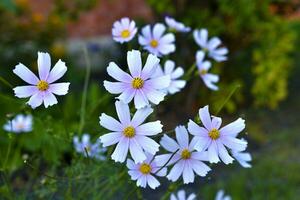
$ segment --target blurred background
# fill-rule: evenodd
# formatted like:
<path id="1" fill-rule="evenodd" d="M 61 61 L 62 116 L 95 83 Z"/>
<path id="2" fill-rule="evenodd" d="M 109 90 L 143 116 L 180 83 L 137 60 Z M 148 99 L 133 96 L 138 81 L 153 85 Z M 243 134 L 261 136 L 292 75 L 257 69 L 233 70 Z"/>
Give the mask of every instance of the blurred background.
<path id="1" fill-rule="evenodd" d="M 198 78 L 189 82 L 183 91 L 169 98 L 158 107 L 155 117 L 160 119 L 165 126 L 164 131 L 174 128 L 177 124 L 184 124 L 196 115 L 199 107 L 209 104 L 215 112 L 237 84 L 241 86 L 228 101 L 219 115 L 225 118 L 225 123 L 240 117 L 246 118 L 247 130 L 244 136 L 249 142 L 249 150 L 253 156 L 252 169 L 243 169 L 237 164 L 227 166 L 219 165 L 205 178 L 198 178 L 195 184 L 180 186 L 188 191 L 198 193 L 198 199 L 213 199 L 217 190 L 222 188 L 234 199 L 299 199 L 300 193 L 300 126 L 299 122 L 300 100 L 300 12 L 300 1 L 296 0 L 219 0 L 203 1 L 181 0 L 76 0 L 69 1 L 57 0 L 0 0 L 0 125 L 4 124 L 10 117 L 18 113 L 32 114 L 34 118 L 34 129 L 32 133 L 16 135 L 0 130 L 0 199 L 138 199 L 157 199 L 164 194 L 166 190 L 172 191 L 176 186 L 162 180 L 162 186 L 154 193 L 149 190 L 134 189 L 136 184 L 131 181 L 123 165 L 111 162 L 94 162 L 74 153 L 72 137 L 78 134 L 77 128 L 80 116 L 81 98 L 86 66 L 83 52 L 86 47 L 92 67 L 91 78 L 88 91 L 88 97 L 84 131 L 91 134 L 94 141 L 106 131 L 98 125 L 98 117 L 103 112 L 114 116 L 113 96 L 106 92 L 102 84 L 107 77 L 106 68 L 110 60 L 126 67 L 126 45 L 119 45 L 112 40 L 111 31 L 113 22 L 126 16 L 136 21 L 138 27 L 164 21 L 164 16 L 171 16 L 193 28 L 208 28 L 210 36 L 219 36 L 229 49 L 229 60 L 222 63 L 213 63 L 213 72 L 220 75 L 220 90 L 216 92 L 209 91 Z M 12 73 L 13 68 L 20 62 L 37 72 L 37 51 L 50 52 L 52 65 L 60 58 L 67 63 L 68 71 L 63 80 L 71 82 L 69 95 L 59 98 L 59 104 L 47 109 L 41 108 L 33 110 L 25 105 L 26 100 L 15 99 L 12 88 L 24 83 Z M 194 63 L 197 46 L 193 41 L 192 34 L 176 36 L 177 51 L 169 57 L 187 70 Z M 138 49 L 137 36 L 132 43 Z M 9 144 L 13 148 L 7 153 Z M 133 195 L 127 197 L 128 192 Z"/>

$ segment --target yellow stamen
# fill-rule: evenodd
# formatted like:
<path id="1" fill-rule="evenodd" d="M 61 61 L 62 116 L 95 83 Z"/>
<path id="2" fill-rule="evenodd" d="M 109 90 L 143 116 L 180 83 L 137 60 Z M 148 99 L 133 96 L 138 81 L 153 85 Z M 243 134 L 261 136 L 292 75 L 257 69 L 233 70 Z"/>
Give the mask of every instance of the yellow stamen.
<path id="1" fill-rule="evenodd" d="M 121 37 L 124 38 L 124 39 L 129 37 L 130 35 L 130 31 L 126 29 L 125 31 L 124 29 L 121 33 Z"/>
<path id="2" fill-rule="evenodd" d="M 200 75 L 205 75 L 207 72 L 207 70 L 203 69 L 199 71 Z"/>
<path id="3" fill-rule="evenodd" d="M 133 79 L 132 82 L 132 86 L 134 89 L 138 89 L 142 88 L 144 84 L 144 80 L 138 77 L 137 77 Z"/>
<path id="4" fill-rule="evenodd" d="M 124 136 L 130 138 L 134 137 L 135 135 L 135 131 L 134 127 L 130 126 L 126 127 L 123 131 Z"/>
<path id="5" fill-rule="evenodd" d="M 214 128 L 213 129 L 212 128 L 208 134 L 211 139 L 215 140 L 219 138 L 220 137 L 220 133 L 219 130 L 218 130 Z"/>
<path id="6" fill-rule="evenodd" d="M 142 164 L 141 164 L 139 169 L 142 174 L 149 174 L 151 171 L 151 166 L 149 164 L 145 163 L 144 163 Z"/>
<path id="7" fill-rule="evenodd" d="M 44 80 L 40 80 L 37 84 L 38 85 L 36 85 L 39 90 L 41 91 L 45 91 L 49 88 L 49 84 L 45 81 Z"/>
<path id="8" fill-rule="evenodd" d="M 191 153 L 188 149 L 184 149 L 181 153 L 181 158 L 187 160 L 185 159 L 189 159 L 191 157 Z"/>
<path id="9" fill-rule="evenodd" d="M 158 41 L 154 39 L 152 41 L 151 39 L 150 45 L 154 48 L 156 48 L 158 45 Z"/>

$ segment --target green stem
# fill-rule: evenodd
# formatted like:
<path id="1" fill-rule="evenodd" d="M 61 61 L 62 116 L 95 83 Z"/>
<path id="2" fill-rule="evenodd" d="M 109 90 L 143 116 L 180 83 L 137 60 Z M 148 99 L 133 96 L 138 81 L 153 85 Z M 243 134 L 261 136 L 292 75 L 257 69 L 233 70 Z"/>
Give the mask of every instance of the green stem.
<path id="1" fill-rule="evenodd" d="M 154 173 L 156 174 L 162 170 L 163 168 L 167 166 L 167 165 L 174 156 L 179 150 L 178 148 L 176 151 L 172 153 L 172 154 L 165 164 Z"/>
<path id="2" fill-rule="evenodd" d="M 233 95 L 237 90 L 238 89 L 242 86 L 238 84 L 232 89 L 232 90 L 226 98 L 222 105 L 220 106 L 215 114 L 217 116 L 219 113 L 224 107 Z"/>
<path id="3" fill-rule="evenodd" d="M 13 88 L 13 86 L 6 80 L 2 77 L 0 77 L 0 81 L 5 85 L 11 88 Z"/>
<path id="4" fill-rule="evenodd" d="M 196 68 L 196 63 L 194 63 L 185 74 L 185 75 L 184 79 L 188 81 L 189 80 L 191 79 L 193 73 Z"/>
<path id="5" fill-rule="evenodd" d="M 90 77 L 91 70 L 91 66 L 90 61 L 88 55 L 87 48 L 85 47 L 83 48 L 84 54 L 86 65 L 86 72 L 84 86 L 82 98 L 81 108 L 80 117 L 80 121 L 78 131 L 79 135 L 80 133 L 81 135 L 85 122 L 86 104 L 87 96 L 88 85 Z"/>

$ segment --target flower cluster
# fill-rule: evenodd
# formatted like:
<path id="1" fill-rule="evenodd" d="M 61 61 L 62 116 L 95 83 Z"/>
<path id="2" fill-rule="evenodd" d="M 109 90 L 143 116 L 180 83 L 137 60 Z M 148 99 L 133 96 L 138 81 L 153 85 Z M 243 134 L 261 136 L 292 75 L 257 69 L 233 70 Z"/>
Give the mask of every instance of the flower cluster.
<path id="1" fill-rule="evenodd" d="M 113 62 L 108 63 L 107 72 L 114 81 L 103 80 L 104 88 L 113 95 L 118 95 L 115 104 L 117 119 L 104 113 L 100 114 L 100 125 L 109 131 L 108 133 L 102 134 L 95 143 L 90 142 L 90 134 L 83 134 L 81 140 L 78 136 L 74 136 L 73 141 L 76 152 L 80 153 L 87 157 L 105 160 L 106 147 L 115 146 L 110 158 L 116 162 L 125 163 L 128 169 L 128 173 L 132 180 L 136 181 L 136 185 L 144 188 L 148 186 L 153 189 L 157 188 L 160 184 L 158 177 L 165 177 L 170 181 L 175 182 L 182 177 L 184 184 L 193 183 L 197 176 L 204 177 L 214 169 L 212 164 L 221 161 L 227 165 L 236 160 L 244 167 L 250 167 L 251 157 L 249 153 L 244 152 L 247 146 L 246 140 L 237 137 L 245 128 L 245 121 L 240 118 L 224 126 L 221 118 L 210 114 L 208 105 L 199 109 L 199 118 L 190 119 L 187 124 L 176 126 L 174 130 L 163 133 L 163 126 L 160 120 L 146 120 L 154 111 L 154 106 L 158 105 L 165 99 L 166 95 L 173 95 L 185 87 L 188 79 L 180 79 L 185 76 L 183 67 L 177 66 L 174 61 L 162 58 L 176 50 L 175 41 L 175 34 L 179 32 L 186 33 L 190 32 L 191 28 L 167 16 L 165 21 L 170 30 L 162 23 L 144 26 L 139 34 L 134 21 L 127 18 L 123 18 L 113 24 L 112 35 L 115 42 L 126 43 L 132 40 L 138 32 L 138 43 L 150 53 L 146 55 L 137 50 L 128 49 L 127 56 L 128 69 L 123 69 Z M 16 66 L 13 72 L 30 85 L 15 87 L 14 91 L 16 96 L 20 98 L 30 98 L 27 103 L 34 109 L 43 103 L 46 108 L 57 103 L 56 95 L 64 95 L 68 93 L 69 83 L 53 83 L 64 75 L 67 70 L 65 63 L 59 60 L 51 70 L 51 60 L 48 53 L 38 52 L 38 69 L 39 77 L 35 76 L 29 69 L 22 64 Z M 222 41 L 216 37 L 209 39 L 207 29 L 193 31 L 194 39 L 201 49 L 196 52 L 196 64 L 200 76 L 207 87 L 213 90 L 219 89 L 215 84 L 219 79 L 218 75 L 208 73 L 212 63 L 205 58 L 211 58 L 218 62 L 227 60 L 228 49 L 220 46 Z M 15 119 L 11 120 L 4 126 L 5 130 L 18 133 L 32 131 L 32 116 L 18 115 Z M 186 199 L 184 191 L 179 191 L 177 195 L 172 194 L 170 199 Z M 217 194 L 217 199 L 231 199 L 221 193 Z M 196 194 L 191 194 L 187 199 L 192 200 L 196 198 Z M 175 132 L 175 139 L 171 137 L 170 132 Z M 196 123 L 197 119 L 200 119 L 201 124 Z M 166 61 L 160 64 L 161 59 Z M 193 65 L 189 70 L 193 69 Z"/>

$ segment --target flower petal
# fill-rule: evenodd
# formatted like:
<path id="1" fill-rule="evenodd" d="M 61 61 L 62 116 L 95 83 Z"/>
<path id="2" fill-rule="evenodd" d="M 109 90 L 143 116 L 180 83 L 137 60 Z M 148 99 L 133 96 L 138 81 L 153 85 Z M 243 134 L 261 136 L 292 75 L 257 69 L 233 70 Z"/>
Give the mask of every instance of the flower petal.
<path id="1" fill-rule="evenodd" d="M 219 155 L 221 159 L 226 165 L 232 163 L 234 159 L 228 154 L 228 152 L 224 146 L 220 141 L 215 142 L 217 143 L 217 144 Z"/>
<path id="2" fill-rule="evenodd" d="M 142 149 L 142 148 L 140 144 L 136 139 L 136 137 L 129 139 L 129 147 L 131 156 L 133 159 L 135 163 L 140 163 L 146 160 L 146 156 Z"/>
<path id="3" fill-rule="evenodd" d="M 236 137 L 238 134 L 239 133 L 243 130 L 244 130 L 245 126 L 245 120 L 241 119 L 243 118 L 238 118 L 238 119 L 231 123 L 227 125 L 220 129 L 220 131 L 221 135 L 228 136 Z"/>
<path id="4" fill-rule="evenodd" d="M 139 89 L 138 91 L 137 89 L 134 97 L 134 104 L 136 109 L 140 109 L 150 104 L 149 103 L 149 102 L 147 98 L 142 89 Z"/>
<path id="5" fill-rule="evenodd" d="M 208 136 L 208 132 L 205 128 L 201 127 L 193 121 L 190 119 L 188 123 L 188 131 L 193 135 L 202 137 L 206 137 Z"/>
<path id="6" fill-rule="evenodd" d="M 43 99 L 45 108 L 48 108 L 46 107 L 51 106 L 58 103 L 56 98 L 51 92 L 47 91 L 46 93 L 45 91 L 44 97 Z"/>
<path id="7" fill-rule="evenodd" d="M 150 187 L 150 188 L 154 189 L 160 185 L 159 181 L 155 178 L 153 178 L 155 177 L 151 175 L 147 175 L 147 180 L 148 184 Z"/>
<path id="8" fill-rule="evenodd" d="M 178 143 L 181 148 L 188 148 L 189 144 L 189 140 L 188 133 L 185 127 L 183 126 L 177 126 L 175 129 L 176 134 L 176 138 Z"/>
<path id="9" fill-rule="evenodd" d="M 49 87 L 49 92 L 53 93 L 57 95 L 66 95 L 68 92 L 70 83 L 53 83 L 55 84 L 50 84 Z"/>
<path id="10" fill-rule="evenodd" d="M 110 132 L 112 133 L 105 134 L 99 137 L 100 140 L 103 145 L 103 147 L 105 147 L 110 146 L 119 142 L 122 137 L 122 133 L 120 132 Z"/>
<path id="11" fill-rule="evenodd" d="M 136 127 L 143 123 L 146 119 L 153 111 L 154 110 L 150 107 L 144 107 L 146 108 L 138 109 L 136 112 L 133 117 L 131 122 L 134 127 Z"/>
<path id="12" fill-rule="evenodd" d="M 189 160 L 187 160 L 185 164 L 183 172 L 183 176 L 184 184 L 192 183 L 194 182 L 194 178 L 195 176 Z"/>
<path id="13" fill-rule="evenodd" d="M 109 130 L 118 132 L 123 131 L 123 127 L 122 124 L 113 118 L 103 113 L 102 113 L 99 119 L 100 119 L 100 125 Z"/>
<path id="14" fill-rule="evenodd" d="M 117 66 L 114 62 L 110 62 L 108 68 L 107 66 L 107 71 L 110 76 L 117 80 L 121 82 L 131 83 L 132 79 L 132 78 L 129 74 L 125 72 Z"/>
<path id="15" fill-rule="evenodd" d="M 141 125 L 137 127 L 136 128 L 136 133 L 139 135 L 145 135 L 149 136 L 151 135 L 155 135 L 162 132 L 162 128 L 163 126 L 159 120 L 154 122 L 149 122 Z"/>
<path id="16" fill-rule="evenodd" d="M 16 87 L 13 89 L 16 97 L 22 98 L 26 98 L 33 95 L 38 92 L 38 90 L 36 86 L 20 86 Z"/>
<path id="17" fill-rule="evenodd" d="M 131 89 L 129 85 L 127 83 L 117 82 L 104 81 L 104 86 L 106 90 L 112 94 L 119 94 L 129 89 Z"/>
<path id="18" fill-rule="evenodd" d="M 199 114 L 201 121 L 207 130 L 211 130 L 211 117 L 209 111 L 209 107 L 208 105 L 204 107 L 199 109 Z"/>
<path id="19" fill-rule="evenodd" d="M 154 25 L 153 32 L 153 38 L 157 40 L 159 40 L 163 34 L 165 32 L 166 28 L 163 24 L 159 23 L 158 23 Z"/>
<path id="20" fill-rule="evenodd" d="M 169 86 L 171 82 L 171 78 L 170 75 L 164 75 L 166 76 L 162 76 L 148 80 L 145 83 L 145 87 L 148 88 L 160 89 L 164 89 L 168 87 Z"/>
<path id="21" fill-rule="evenodd" d="M 37 93 L 32 96 L 31 97 L 27 103 L 29 105 L 34 109 L 39 106 L 43 103 L 43 97 L 41 93 L 39 92 Z"/>
<path id="22" fill-rule="evenodd" d="M 217 163 L 219 162 L 218 151 L 217 146 L 215 141 L 212 141 L 212 142 L 208 148 L 208 152 L 209 160 L 211 163 Z"/>
<path id="23" fill-rule="evenodd" d="M 159 144 L 157 143 L 153 140 L 145 136 L 138 135 L 137 134 L 135 138 L 136 140 L 145 151 L 153 155 L 155 155 L 155 154 L 159 149 Z"/>
<path id="24" fill-rule="evenodd" d="M 160 61 L 160 59 L 156 56 L 152 54 L 149 54 L 147 58 L 146 62 L 142 71 L 141 78 L 144 80 L 146 80 L 154 74 L 157 68 Z"/>
<path id="25" fill-rule="evenodd" d="M 161 140 L 160 143 L 163 147 L 164 148 L 168 151 L 170 152 L 174 152 L 180 148 L 178 144 L 177 145 L 176 141 L 169 137 L 170 136 L 164 135 Z"/>
<path id="26" fill-rule="evenodd" d="M 118 116 L 121 123 L 125 125 L 128 125 L 129 124 L 131 120 L 129 108 L 128 104 L 124 104 L 124 103 L 120 101 L 116 101 L 115 104 L 116 109 L 117 113 Z"/>
<path id="27" fill-rule="evenodd" d="M 141 73 L 142 65 L 141 55 L 140 51 L 137 50 L 127 51 L 127 60 L 129 69 L 131 74 L 133 78 L 138 77 L 140 77 Z"/>
<path id="28" fill-rule="evenodd" d="M 59 79 L 66 73 L 67 69 L 66 65 L 64 64 L 66 63 L 60 60 L 58 60 L 58 61 L 55 65 L 50 72 L 49 77 L 48 75 L 47 81 L 48 83 L 52 83 Z"/>
<path id="29" fill-rule="evenodd" d="M 13 71 L 16 75 L 20 77 L 21 79 L 30 84 L 35 85 L 37 84 L 39 80 L 27 67 L 20 63 L 17 65 L 16 65 L 14 70 Z"/>
<path id="30" fill-rule="evenodd" d="M 48 75 L 49 75 L 51 64 L 51 59 L 49 54 L 48 53 L 38 52 L 38 61 L 37 59 L 38 66 L 38 70 L 39 76 L 41 80 L 47 80 Z"/>
<path id="31" fill-rule="evenodd" d="M 131 88 L 126 88 L 119 97 L 116 97 L 119 99 L 123 101 L 123 102 L 128 104 L 133 98 L 135 96 L 136 90 L 135 90 Z"/>
<path id="32" fill-rule="evenodd" d="M 167 178 L 173 182 L 177 181 L 178 179 L 181 175 L 184 169 L 184 161 L 179 161 L 179 162 L 175 164 L 173 168 L 172 168 L 170 172 L 167 176 Z"/>
<path id="33" fill-rule="evenodd" d="M 209 171 L 211 171 L 210 167 L 209 167 L 205 164 L 203 162 L 196 160 L 191 160 L 190 163 L 192 168 L 198 175 L 203 177 L 206 176 Z"/>
<path id="34" fill-rule="evenodd" d="M 129 145 L 129 139 L 125 137 L 123 137 L 119 142 L 116 147 L 116 148 L 111 156 L 112 159 L 117 162 L 121 162 L 121 163 L 125 161 L 128 151 Z"/>

